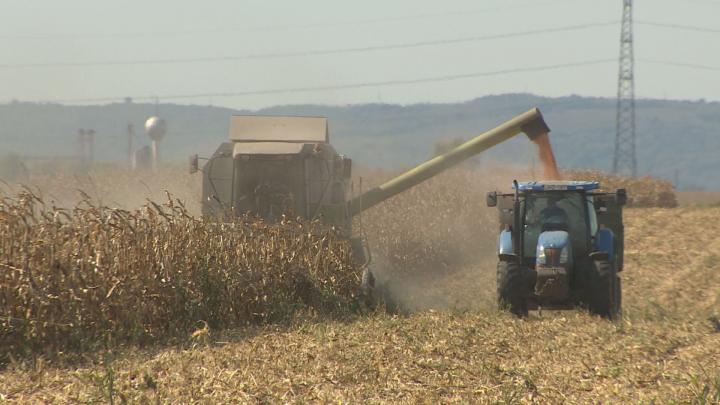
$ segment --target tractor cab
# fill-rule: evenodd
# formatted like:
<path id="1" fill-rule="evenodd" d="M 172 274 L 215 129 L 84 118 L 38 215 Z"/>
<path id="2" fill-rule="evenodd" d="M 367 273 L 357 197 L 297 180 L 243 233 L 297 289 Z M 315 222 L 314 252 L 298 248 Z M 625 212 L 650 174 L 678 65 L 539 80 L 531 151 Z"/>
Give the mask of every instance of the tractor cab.
<path id="1" fill-rule="evenodd" d="M 600 183 L 592 181 L 547 181 L 543 182 L 513 182 L 514 193 L 508 194 L 488 193 L 488 206 L 498 206 L 500 214 L 500 232 L 498 252 L 500 263 L 498 269 L 498 298 L 502 305 L 510 306 L 514 313 L 524 314 L 530 309 L 539 307 L 566 308 L 582 305 L 603 316 L 613 317 L 619 313 L 619 279 L 616 274 L 622 270 L 623 241 L 622 210 L 626 197 L 623 189 L 613 193 L 599 193 Z M 609 291 L 597 293 L 598 284 L 606 283 Z M 600 266 L 602 275 L 597 274 Z"/>
<path id="2" fill-rule="evenodd" d="M 545 262 L 556 264 L 573 260 L 574 253 L 579 256 L 588 255 L 598 227 L 596 214 L 591 196 L 586 192 L 598 188 L 599 184 L 595 182 L 576 182 L 574 189 L 556 190 L 561 185 L 556 182 L 550 187 L 549 183 L 518 183 L 519 190 L 524 196 L 520 218 L 523 239 L 521 243 L 523 260 L 533 267 L 539 262 L 542 266 Z M 545 257 L 546 250 L 550 257 Z"/>

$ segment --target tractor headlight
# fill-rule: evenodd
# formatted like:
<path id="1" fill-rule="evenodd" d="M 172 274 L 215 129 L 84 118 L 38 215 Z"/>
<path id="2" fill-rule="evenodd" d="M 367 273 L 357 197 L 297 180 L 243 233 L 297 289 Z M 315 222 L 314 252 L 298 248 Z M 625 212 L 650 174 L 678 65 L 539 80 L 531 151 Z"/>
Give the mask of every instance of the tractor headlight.
<path id="1" fill-rule="evenodd" d="M 568 246 L 565 246 L 561 251 L 559 260 L 560 264 L 565 264 L 568 262 L 569 256 L 569 250 Z"/>
<path id="2" fill-rule="evenodd" d="M 546 264 L 546 258 L 545 249 L 544 247 L 539 245 L 537 248 L 536 257 L 537 263 L 540 264 Z"/>

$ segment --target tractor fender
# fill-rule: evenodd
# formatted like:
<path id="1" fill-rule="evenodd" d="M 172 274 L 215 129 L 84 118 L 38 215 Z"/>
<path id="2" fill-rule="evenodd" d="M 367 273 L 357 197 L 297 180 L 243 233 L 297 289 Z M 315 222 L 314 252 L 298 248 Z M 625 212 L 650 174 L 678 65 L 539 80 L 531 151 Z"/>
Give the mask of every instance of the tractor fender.
<path id="1" fill-rule="evenodd" d="M 595 250 L 599 252 L 603 252 L 607 253 L 608 259 L 611 263 L 614 262 L 615 257 L 614 253 L 615 239 L 614 233 L 609 228 L 603 228 L 598 230 L 596 235 L 595 242 Z"/>
<path id="2" fill-rule="evenodd" d="M 512 261 L 515 257 L 515 253 L 513 249 L 513 243 L 512 232 L 509 230 L 504 230 L 499 234 L 498 249 L 498 254 L 501 261 Z"/>

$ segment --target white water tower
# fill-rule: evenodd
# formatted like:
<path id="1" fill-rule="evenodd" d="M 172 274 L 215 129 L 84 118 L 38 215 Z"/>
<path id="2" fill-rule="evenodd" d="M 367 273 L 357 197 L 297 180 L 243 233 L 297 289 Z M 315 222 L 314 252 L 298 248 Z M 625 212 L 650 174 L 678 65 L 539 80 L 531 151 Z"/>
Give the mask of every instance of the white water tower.
<path id="1" fill-rule="evenodd" d="M 156 171 L 159 161 L 159 142 L 163 139 L 166 134 L 167 128 L 166 121 L 157 116 L 150 116 L 145 123 L 145 134 L 151 139 L 152 169 Z"/>

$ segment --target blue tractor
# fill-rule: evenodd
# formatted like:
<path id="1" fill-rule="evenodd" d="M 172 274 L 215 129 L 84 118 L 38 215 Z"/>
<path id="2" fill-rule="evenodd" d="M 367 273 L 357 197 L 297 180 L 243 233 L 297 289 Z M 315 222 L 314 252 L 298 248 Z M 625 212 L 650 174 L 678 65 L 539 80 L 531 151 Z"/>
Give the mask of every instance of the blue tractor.
<path id="1" fill-rule="evenodd" d="M 554 309 L 568 309 L 580 306 L 588 309 L 591 313 L 610 319 L 617 319 L 621 313 L 621 281 L 619 275 L 623 268 L 624 233 L 621 210 L 627 199 L 625 189 L 619 189 L 614 193 L 601 193 L 599 182 L 579 181 L 514 182 L 513 184 L 514 192 L 509 194 L 487 193 L 487 205 L 499 209 L 500 225 L 497 276 L 497 296 L 499 305 L 519 316 L 527 316 L 529 310 L 541 308 Z"/>

